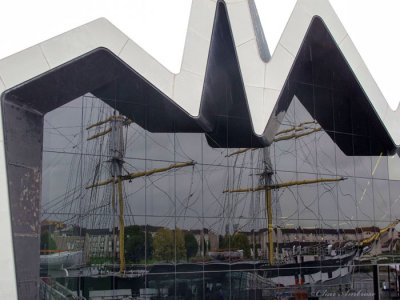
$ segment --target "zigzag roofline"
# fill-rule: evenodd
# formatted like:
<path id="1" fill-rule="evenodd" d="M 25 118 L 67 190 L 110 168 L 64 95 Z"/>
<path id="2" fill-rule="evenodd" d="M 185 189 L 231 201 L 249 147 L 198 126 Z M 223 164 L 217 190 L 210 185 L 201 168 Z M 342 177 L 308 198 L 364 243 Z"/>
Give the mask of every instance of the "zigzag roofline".
<path id="1" fill-rule="evenodd" d="M 263 36 L 253 0 L 228 0 L 224 1 L 202 0 L 193 0 L 180 72 L 176 74 L 172 73 L 103 17 L 8 57 L 0 60 L 0 92 L 15 86 L 73 59 L 98 47 L 106 47 L 192 116 L 198 116 L 201 102 L 214 19 L 217 3 L 222 2 L 226 4 L 233 36 L 255 134 L 262 135 L 270 118 L 313 17 L 318 16 L 323 20 L 354 73 L 380 119 L 396 144 L 400 145 L 400 133 L 396 131 L 399 122 L 374 80 L 328 0 L 298 0 L 274 52 L 269 60 L 266 44 L 263 40 Z"/>

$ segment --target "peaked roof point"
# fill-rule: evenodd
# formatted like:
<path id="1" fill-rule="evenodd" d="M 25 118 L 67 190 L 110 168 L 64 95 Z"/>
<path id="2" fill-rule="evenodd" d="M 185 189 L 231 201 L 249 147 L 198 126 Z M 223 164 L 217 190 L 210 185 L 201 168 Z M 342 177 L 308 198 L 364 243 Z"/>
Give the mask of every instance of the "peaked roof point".
<path id="1" fill-rule="evenodd" d="M 400 120 L 390 108 L 333 9 L 327 0 L 298 0 L 275 50 L 271 57 L 266 43 L 256 9 L 254 0 L 193 0 L 180 73 L 174 74 L 168 70 L 113 25 L 106 18 L 101 18 L 15 54 L 0 61 L 0 92 L 11 89 L 58 68 L 96 49 L 106 48 L 119 59 L 168 99 L 185 114 L 197 120 L 199 126 L 209 132 L 215 130 L 221 122 L 210 116 L 204 117 L 210 110 L 201 103 L 211 103 L 207 94 L 210 90 L 207 79 L 213 67 L 210 63 L 212 49 L 222 45 L 213 45 L 218 18 L 218 11 L 225 10 L 228 28 L 224 34 L 232 37 L 230 52 L 234 55 L 243 90 L 244 123 L 242 125 L 251 130 L 252 141 L 257 145 L 268 145 L 273 139 L 274 133 L 282 117 L 282 110 L 277 112 L 278 102 L 281 101 L 291 73 L 308 34 L 314 34 L 308 30 L 316 17 L 321 19 L 330 35 L 364 93 L 368 103 L 395 146 L 400 144 L 400 134 L 397 130 Z M 229 117 L 237 117 L 238 112 L 234 113 Z"/>

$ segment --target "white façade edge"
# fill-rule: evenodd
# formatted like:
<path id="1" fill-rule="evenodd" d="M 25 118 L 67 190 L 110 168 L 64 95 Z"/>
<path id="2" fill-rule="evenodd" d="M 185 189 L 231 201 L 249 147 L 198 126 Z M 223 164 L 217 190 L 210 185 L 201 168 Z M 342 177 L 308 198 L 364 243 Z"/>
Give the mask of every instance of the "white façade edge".
<path id="1" fill-rule="evenodd" d="M 5 154 L 2 119 L 0 110 L 0 229 L 0 239 L 1 243 L 0 252 L 0 265 L 2 266 L 0 269 L 0 298 L 5 299 L 17 299 L 16 275 L 15 272 L 14 255 L 11 225 L 11 219 L 8 195 L 8 187 L 7 180 Z M 0 94 L 5 90 L 5 86 L 0 76 Z"/>

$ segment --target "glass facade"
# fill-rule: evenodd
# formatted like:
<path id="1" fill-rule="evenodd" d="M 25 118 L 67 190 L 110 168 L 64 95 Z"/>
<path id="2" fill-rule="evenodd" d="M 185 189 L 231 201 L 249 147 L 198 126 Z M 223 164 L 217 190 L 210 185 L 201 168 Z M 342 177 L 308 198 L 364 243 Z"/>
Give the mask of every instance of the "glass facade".
<path id="1" fill-rule="evenodd" d="M 400 187 L 399 157 L 396 146 L 320 17 L 313 18 L 276 102 L 270 104 L 267 96 L 257 109 L 272 110 L 262 135 L 255 134 L 253 125 L 261 126 L 248 107 L 256 105 L 243 81 L 228 16 L 223 2 L 218 2 L 198 117 L 193 117 L 107 49 L 98 48 L 4 92 L 1 101 L 15 269 L 18 297 L 24 299 L 257 299 L 345 296 L 373 297 L 375 292 L 388 297 L 398 295 Z"/>
<path id="2" fill-rule="evenodd" d="M 374 264 L 382 264 L 377 273 L 380 292 L 385 296 L 397 294 L 397 271 L 389 265 L 398 262 L 400 248 L 398 232 L 400 181 L 389 177 L 389 165 L 400 158 L 377 154 L 373 145 L 379 142 L 368 129 L 371 125 L 357 124 L 365 133 L 336 121 L 346 117 L 351 125 L 359 118 L 357 111 L 328 105 L 318 113 L 309 107 L 321 109 L 318 105 L 308 103 L 296 96 L 292 98 L 271 145 L 267 147 L 229 148 L 210 146 L 210 137 L 207 133 L 151 132 L 144 129 L 117 109 L 123 106 L 125 110 L 142 111 L 135 102 L 120 103 L 116 99 L 103 102 L 91 94 L 86 94 L 46 114 L 43 125 L 42 189 L 40 219 L 40 297 L 45 300 L 58 295 L 80 295 L 90 300 L 96 296 L 118 299 L 261 299 L 293 297 L 303 294 L 314 297 L 358 293 L 365 296 L 373 296 Z M 317 120 L 316 114 L 326 116 L 323 127 Z M 364 146 L 363 155 L 357 155 L 356 148 Z M 137 118 L 152 118 L 147 113 Z M 226 132 L 226 137 L 236 134 Z"/>

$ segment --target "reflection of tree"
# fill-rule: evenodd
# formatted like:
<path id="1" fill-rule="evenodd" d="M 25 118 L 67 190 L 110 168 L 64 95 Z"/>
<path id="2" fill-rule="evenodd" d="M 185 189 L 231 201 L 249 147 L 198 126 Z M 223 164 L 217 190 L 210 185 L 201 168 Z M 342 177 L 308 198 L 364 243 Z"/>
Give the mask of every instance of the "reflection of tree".
<path id="1" fill-rule="evenodd" d="M 42 231 L 40 238 L 40 250 L 56 250 L 57 248 L 56 244 L 54 240 L 51 236 L 49 232 L 47 230 L 43 232 Z"/>
<path id="2" fill-rule="evenodd" d="M 153 241 L 154 249 L 154 253 L 155 259 L 169 262 L 170 261 L 178 261 L 182 260 L 186 260 L 186 251 L 185 247 L 184 234 L 180 229 L 176 229 L 175 236 L 173 231 L 167 228 L 160 228 L 156 233 L 154 237 L 154 243 Z"/>
<path id="3" fill-rule="evenodd" d="M 231 235 L 227 234 L 224 236 L 220 235 L 219 238 L 219 248 L 222 249 L 231 248 L 230 240 L 230 236 Z"/>
<path id="4" fill-rule="evenodd" d="M 134 226 L 129 226 L 125 228 L 124 236 L 125 244 L 125 257 L 129 260 L 136 263 L 140 261 L 145 258 L 145 251 L 147 255 L 147 259 L 150 259 L 153 251 L 153 239 L 151 235 L 147 231 L 146 233 L 142 230 L 140 226 L 136 225 L 132 225 Z"/>
<path id="5" fill-rule="evenodd" d="M 250 245 L 249 240 L 246 234 L 242 232 L 237 232 L 232 236 L 228 234 L 224 236 L 219 235 L 219 245 L 220 249 L 234 249 L 243 250 L 243 254 L 245 258 L 250 258 L 251 254 Z"/>
<path id="6" fill-rule="evenodd" d="M 245 233 L 235 233 L 233 236 L 233 242 L 232 240 L 233 247 L 239 249 L 239 250 L 243 250 L 243 254 L 245 258 L 250 258 L 250 246 L 249 241 Z"/>
<path id="7" fill-rule="evenodd" d="M 198 244 L 196 239 L 193 233 L 191 232 L 186 232 L 184 235 L 184 243 L 186 250 L 187 259 L 190 259 L 191 257 L 195 257 L 198 251 Z"/>

